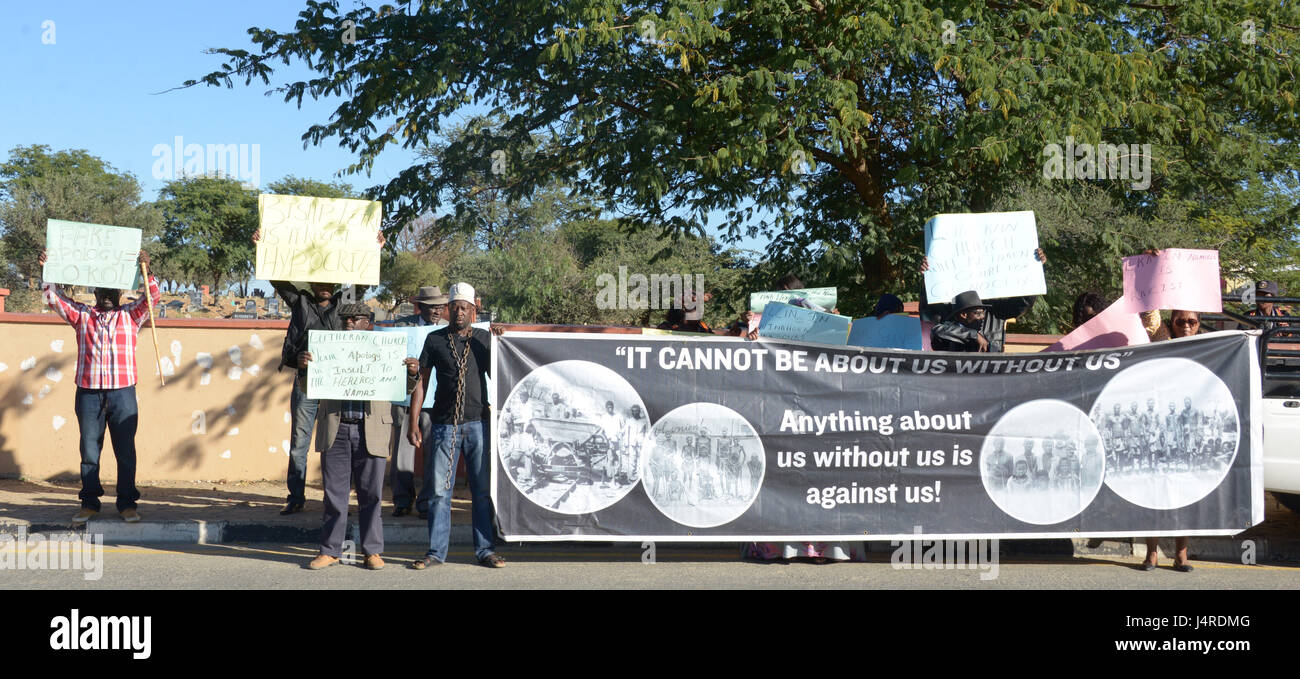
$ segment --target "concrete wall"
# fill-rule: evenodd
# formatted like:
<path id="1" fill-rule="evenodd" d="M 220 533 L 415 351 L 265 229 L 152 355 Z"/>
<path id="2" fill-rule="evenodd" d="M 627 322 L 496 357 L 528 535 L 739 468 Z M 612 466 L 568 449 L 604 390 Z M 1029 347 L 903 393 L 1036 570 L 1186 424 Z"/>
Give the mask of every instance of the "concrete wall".
<path id="1" fill-rule="evenodd" d="M 158 320 L 157 334 L 168 375 L 166 386 L 161 386 L 155 365 L 153 336 L 147 328 L 141 333 L 137 365 L 140 377 L 137 387 L 140 414 L 137 438 L 138 480 L 245 480 L 284 479 L 290 434 L 289 406 L 292 372 L 276 372 L 287 322 L 279 321 Z M 77 476 L 79 467 L 79 432 L 74 411 L 76 343 L 73 329 L 51 314 L 0 314 L 0 475 L 42 479 Z M 1056 337 L 1008 334 L 1008 352 L 1038 351 Z M 517 330 L 640 332 L 636 329 L 508 325 Z M 105 480 L 116 478 L 116 466 L 107 435 L 100 476 Z M 319 480 L 319 455 L 309 455 L 309 481 Z M 198 358 L 210 356 L 210 368 L 204 369 Z"/>

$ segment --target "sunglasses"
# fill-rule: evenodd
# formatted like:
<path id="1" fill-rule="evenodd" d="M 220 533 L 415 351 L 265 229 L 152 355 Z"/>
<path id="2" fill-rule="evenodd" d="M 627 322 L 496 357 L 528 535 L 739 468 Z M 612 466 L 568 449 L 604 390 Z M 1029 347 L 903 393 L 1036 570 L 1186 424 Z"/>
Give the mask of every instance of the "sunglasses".
<path id="1" fill-rule="evenodd" d="M 1179 319 L 1174 321 L 1174 325 L 1187 326 L 1199 326 L 1199 320 L 1193 319 Z"/>

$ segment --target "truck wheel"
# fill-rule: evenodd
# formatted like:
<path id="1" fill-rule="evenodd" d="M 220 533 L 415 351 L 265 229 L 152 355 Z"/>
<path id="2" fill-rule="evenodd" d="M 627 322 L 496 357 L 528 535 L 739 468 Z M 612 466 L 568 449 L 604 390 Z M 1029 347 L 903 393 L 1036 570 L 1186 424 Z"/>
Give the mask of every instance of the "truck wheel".
<path id="1" fill-rule="evenodd" d="M 1300 494 L 1282 493 L 1274 492 L 1273 494 L 1279 503 L 1296 513 L 1300 515 Z"/>

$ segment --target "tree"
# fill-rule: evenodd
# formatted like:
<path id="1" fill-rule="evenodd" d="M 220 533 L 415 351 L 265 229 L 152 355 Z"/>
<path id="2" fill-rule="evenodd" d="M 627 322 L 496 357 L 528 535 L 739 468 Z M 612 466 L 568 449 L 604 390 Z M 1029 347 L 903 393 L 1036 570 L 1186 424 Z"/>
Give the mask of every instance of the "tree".
<path id="1" fill-rule="evenodd" d="M 417 293 L 421 286 L 440 284 L 443 278 L 443 268 L 436 263 L 420 257 L 415 253 L 407 251 L 400 251 L 395 253 L 394 257 L 381 268 L 381 286 L 376 296 L 379 302 L 388 306 L 391 311 Z"/>
<path id="2" fill-rule="evenodd" d="M 3 286 L 18 290 L 30 288 L 42 273 L 36 258 L 45 246 L 48 219 L 56 219 L 140 228 L 145 248 L 161 258 L 161 249 L 154 241 L 161 227 L 161 216 L 152 205 L 141 200 L 141 188 L 134 176 L 117 170 L 102 160 L 82 150 L 51 151 L 47 145 L 32 145 L 13 148 L 6 162 L 0 164 L 0 239 L 4 244 Z M 21 295 L 15 294 L 14 307 L 26 307 Z"/>
<path id="3" fill-rule="evenodd" d="M 326 198 L 349 198 L 358 199 L 363 197 L 350 184 L 343 182 L 324 182 L 307 178 L 301 178 L 290 175 L 267 185 L 268 193 L 280 195 L 310 196 Z"/>
<path id="4" fill-rule="evenodd" d="M 228 177 L 194 176 L 168 182 L 160 192 L 158 204 L 164 219 L 162 241 L 167 246 L 172 265 L 211 281 L 214 291 L 220 290 L 223 280 L 245 281 L 252 273 L 254 249 L 251 240 L 258 224 L 257 192 L 242 188 L 238 180 Z"/>
<path id="5" fill-rule="evenodd" d="M 503 150 L 507 169 L 493 185 L 515 199 L 557 181 L 592 196 L 633 226 L 677 233 L 699 232 L 712 212 L 726 212 L 725 238 L 761 232 L 773 238 L 769 263 L 784 268 L 815 266 L 830 273 L 854 300 L 916 285 L 923 221 L 937 212 L 986 211 L 1016 183 L 1044 173 L 1048 143 L 1150 143 L 1154 181 L 1144 189 L 1111 177 L 1097 182 L 1128 209 L 1153 214 L 1158 205 L 1226 194 L 1296 168 L 1300 6 L 1290 3 L 1143 3 L 1062 1 L 1043 3 L 893 1 L 889 3 L 759 0 L 740 3 L 484 0 L 472 3 L 421 3 L 396 12 L 362 7 L 343 13 L 335 1 L 310 1 L 292 30 L 249 29 L 256 49 L 217 49 L 228 60 L 220 69 L 185 85 L 270 82 L 275 62 L 304 63 L 320 76 L 278 86 L 286 101 L 341 96 L 331 120 L 310 127 L 302 138 L 313 145 L 333 137 L 359 155 L 350 171 L 366 170 L 389 144 L 426 148 L 448 118 L 470 102 L 486 102 L 502 126 L 448 143 L 440 159 L 414 165 L 371 193 L 385 201 L 396 225 L 433 210 L 457 178 L 490 167 L 492 151 Z M 534 146 L 538 134 L 555 134 L 555 145 Z"/>

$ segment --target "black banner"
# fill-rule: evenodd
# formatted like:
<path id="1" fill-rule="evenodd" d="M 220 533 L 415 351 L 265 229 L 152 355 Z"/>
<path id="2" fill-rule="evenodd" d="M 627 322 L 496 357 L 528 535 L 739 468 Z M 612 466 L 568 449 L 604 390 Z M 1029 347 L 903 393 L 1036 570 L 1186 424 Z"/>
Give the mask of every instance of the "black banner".
<path id="1" fill-rule="evenodd" d="M 493 427 L 493 497 L 501 530 L 509 540 L 802 540 L 1057 537 L 1234 534 L 1263 520 L 1259 365 L 1253 336 L 1223 332 L 1114 350 L 1027 354 L 967 354 L 867 349 L 783 341 L 671 336 L 510 333 L 494 338 L 495 420 Z"/>

